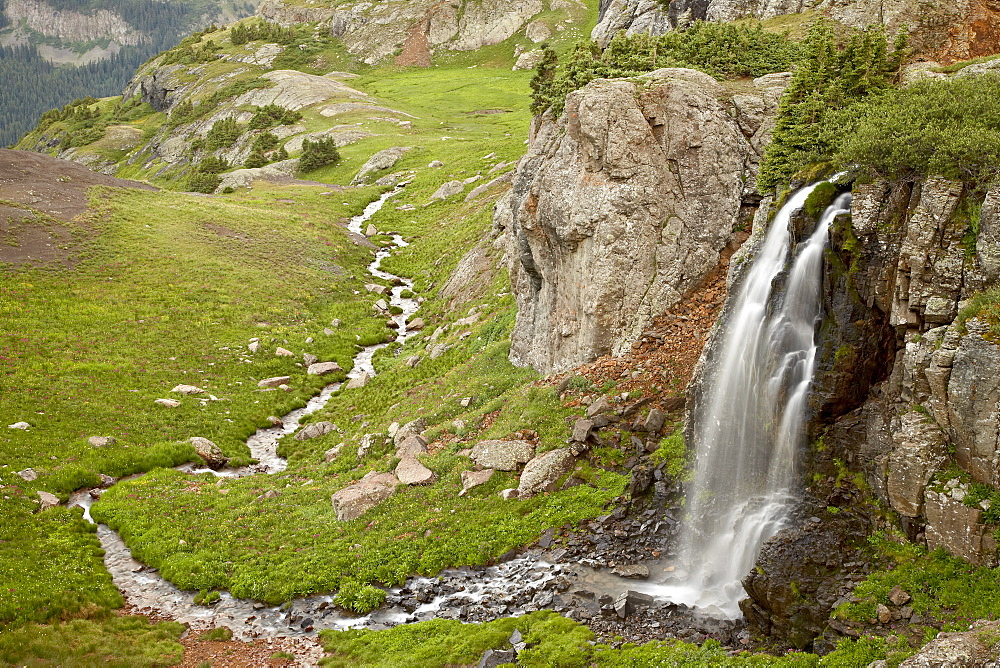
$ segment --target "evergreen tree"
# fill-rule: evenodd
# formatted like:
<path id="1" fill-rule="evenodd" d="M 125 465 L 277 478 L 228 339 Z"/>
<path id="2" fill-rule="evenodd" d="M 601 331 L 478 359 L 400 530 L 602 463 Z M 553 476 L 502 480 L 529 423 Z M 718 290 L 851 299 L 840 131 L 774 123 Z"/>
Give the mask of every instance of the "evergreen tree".
<path id="1" fill-rule="evenodd" d="M 313 142 L 307 139 L 303 141 L 303 152 L 299 164 L 299 171 L 303 173 L 310 172 L 325 166 L 337 163 L 340 159 L 340 155 L 335 142 L 332 138 L 322 138 L 317 141 Z"/>

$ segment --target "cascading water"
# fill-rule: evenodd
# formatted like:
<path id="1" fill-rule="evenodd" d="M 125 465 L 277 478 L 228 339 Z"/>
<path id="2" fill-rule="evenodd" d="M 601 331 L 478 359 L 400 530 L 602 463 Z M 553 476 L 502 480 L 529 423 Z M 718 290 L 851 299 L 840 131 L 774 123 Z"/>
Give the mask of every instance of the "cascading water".
<path id="1" fill-rule="evenodd" d="M 696 453 L 695 477 L 687 493 L 688 520 L 684 523 L 680 554 L 684 582 L 660 587 L 656 594 L 730 620 L 740 617 L 739 600 L 746 597 L 740 581 L 753 566 L 762 543 L 784 527 L 795 498 L 796 460 L 804 434 L 805 401 L 814 371 L 817 324 L 821 314 L 822 255 L 832 220 L 850 209 L 850 194 L 841 195 L 823 214 L 813 234 L 799 246 L 789 269 L 788 262 L 793 240 L 788 226 L 793 213 L 802 207 L 815 185 L 798 190 L 778 212 L 722 324 L 715 357 L 706 376 L 706 391 L 692 419 Z"/>

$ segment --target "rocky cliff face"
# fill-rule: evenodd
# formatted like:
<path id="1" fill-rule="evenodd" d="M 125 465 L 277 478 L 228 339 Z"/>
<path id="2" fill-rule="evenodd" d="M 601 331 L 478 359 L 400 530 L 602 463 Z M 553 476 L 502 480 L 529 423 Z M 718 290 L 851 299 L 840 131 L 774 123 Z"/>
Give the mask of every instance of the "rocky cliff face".
<path id="1" fill-rule="evenodd" d="M 833 226 L 824 274 L 824 320 L 812 402 L 814 435 L 823 437 L 823 452 L 810 455 L 814 461 L 838 459 L 863 475 L 872 494 L 896 513 L 907 536 L 931 549 L 940 547 L 975 564 L 997 565 L 998 557 L 995 529 L 985 518 L 991 502 L 974 483 L 1000 488 L 1000 350 L 994 325 L 976 317 L 959 318 L 972 296 L 995 280 L 998 248 L 994 228 L 1000 185 L 994 185 L 985 196 L 940 177 L 914 181 L 855 184 L 851 216 L 839 218 Z M 780 533 L 764 546 L 757 568 L 745 581 L 751 599 L 743 605 L 751 625 L 762 631 L 780 629 L 801 647 L 821 631 L 832 604 L 813 597 L 790 625 L 786 598 L 812 576 L 781 556 L 809 550 L 805 534 L 796 527 Z M 986 223 L 973 235 L 971 221 L 981 206 Z M 839 538 L 838 528 L 829 522 L 815 528 Z M 835 568 L 817 591 L 836 584 Z M 812 500 L 819 508 L 839 502 Z"/>
<path id="2" fill-rule="evenodd" d="M 598 80 L 568 96 L 565 113 L 557 119 L 547 115 L 539 119 L 529 151 L 519 164 L 512 191 L 497 204 L 495 226 L 508 234 L 508 258 L 518 306 L 517 322 L 512 338 L 511 360 L 544 372 L 567 369 L 608 353 L 619 354 L 633 344 L 653 319 L 683 299 L 719 264 L 720 256 L 759 200 L 752 194 L 759 147 L 766 138 L 777 101 L 788 75 L 770 75 L 755 81 L 755 94 L 729 95 L 722 85 L 704 73 L 683 69 L 663 69 L 633 80 Z"/>
<path id="3" fill-rule="evenodd" d="M 586 6 L 579 0 L 452 0 L 448 2 L 437 0 L 413 0 L 403 3 L 350 2 L 323 8 L 293 6 L 279 0 L 265 0 L 257 12 L 267 20 L 283 24 L 319 22 L 321 27 L 343 41 L 348 51 L 368 64 L 374 64 L 395 55 L 401 65 L 430 65 L 430 55 L 439 50 L 468 51 L 503 42 L 524 29 L 532 42 L 541 41 L 567 21 L 578 21 L 586 13 Z M 548 12 L 544 19 L 531 20 L 543 11 Z"/>
<path id="4" fill-rule="evenodd" d="M 99 9 L 90 14 L 66 10 L 60 12 L 41 0 L 5 0 L 3 11 L 10 23 L 51 38 L 66 42 L 85 42 L 109 39 L 121 45 L 137 45 L 144 37 L 117 14 L 105 9 Z"/>
<path id="5" fill-rule="evenodd" d="M 660 34 L 698 20 L 725 22 L 743 18 L 767 19 L 812 10 L 816 10 L 845 25 L 860 29 L 872 24 L 883 24 L 892 33 L 906 27 L 911 35 L 911 45 L 923 52 L 945 60 L 968 59 L 997 52 L 1000 48 L 1000 4 L 994 0 L 960 0 L 950 3 L 928 3 L 917 0 L 862 0 L 847 2 L 840 0 L 674 0 L 665 11 L 657 0 L 602 0 L 600 19 L 591 36 L 602 45 L 606 45 L 616 32 Z"/>

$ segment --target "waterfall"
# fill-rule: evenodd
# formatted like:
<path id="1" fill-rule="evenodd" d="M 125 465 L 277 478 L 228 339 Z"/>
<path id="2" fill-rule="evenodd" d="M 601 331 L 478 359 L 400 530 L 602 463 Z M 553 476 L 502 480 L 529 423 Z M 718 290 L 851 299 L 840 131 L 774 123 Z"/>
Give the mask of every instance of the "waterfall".
<path id="1" fill-rule="evenodd" d="M 752 568 L 762 543 L 784 527 L 795 499 L 796 461 L 804 436 L 805 404 L 814 369 L 817 327 L 821 314 L 822 259 L 830 224 L 836 216 L 849 210 L 851 194 L 843 194 L 824 212 L 813 234 L 793 250 L 789 224 L 792 214 L 802 206 L 816 184 L 797 191 L 778 212 L 726 313 L 706 367 L 705 391 L 694 415 L 695 476 L 687 491 L 687 518 L 682 529 L 680 554 L 682 583 L 660 586 L 656 594 L 730 620 L 741 616 L 738 601 L 746 596 L 740 581 Z"/>

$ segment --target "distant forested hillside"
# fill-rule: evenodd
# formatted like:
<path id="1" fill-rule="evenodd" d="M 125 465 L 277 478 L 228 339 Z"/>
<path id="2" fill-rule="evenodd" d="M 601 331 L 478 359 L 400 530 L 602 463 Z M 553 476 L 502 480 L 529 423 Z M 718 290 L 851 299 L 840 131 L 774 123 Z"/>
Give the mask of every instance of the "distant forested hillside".
<path id="1" fill-rule="evenodd" d="M 42 113 L 82 97 L 100 97 L 118 94 L 140 65 L 151 57 L 174 46 L 184 37 L 220 15 L 241 17 L 253 14 L 257 0 L 80 0 L 43 0 L 52 10 L 88 14 L 104 9 L 115 13 L 144 37 L 139 45 L 122 47 L 119 53 L 106 60 L 81 66 L 51 64 L 38 54 L 37 46 L 42 43 L 82 53 L 95 44 L 67 44 L 12 21 L 5 11 L 4 0 L 0 0 L 0 31 L 20 46 L 0 47 L 0 146 L 11 145 L 34 126 Z"/>

